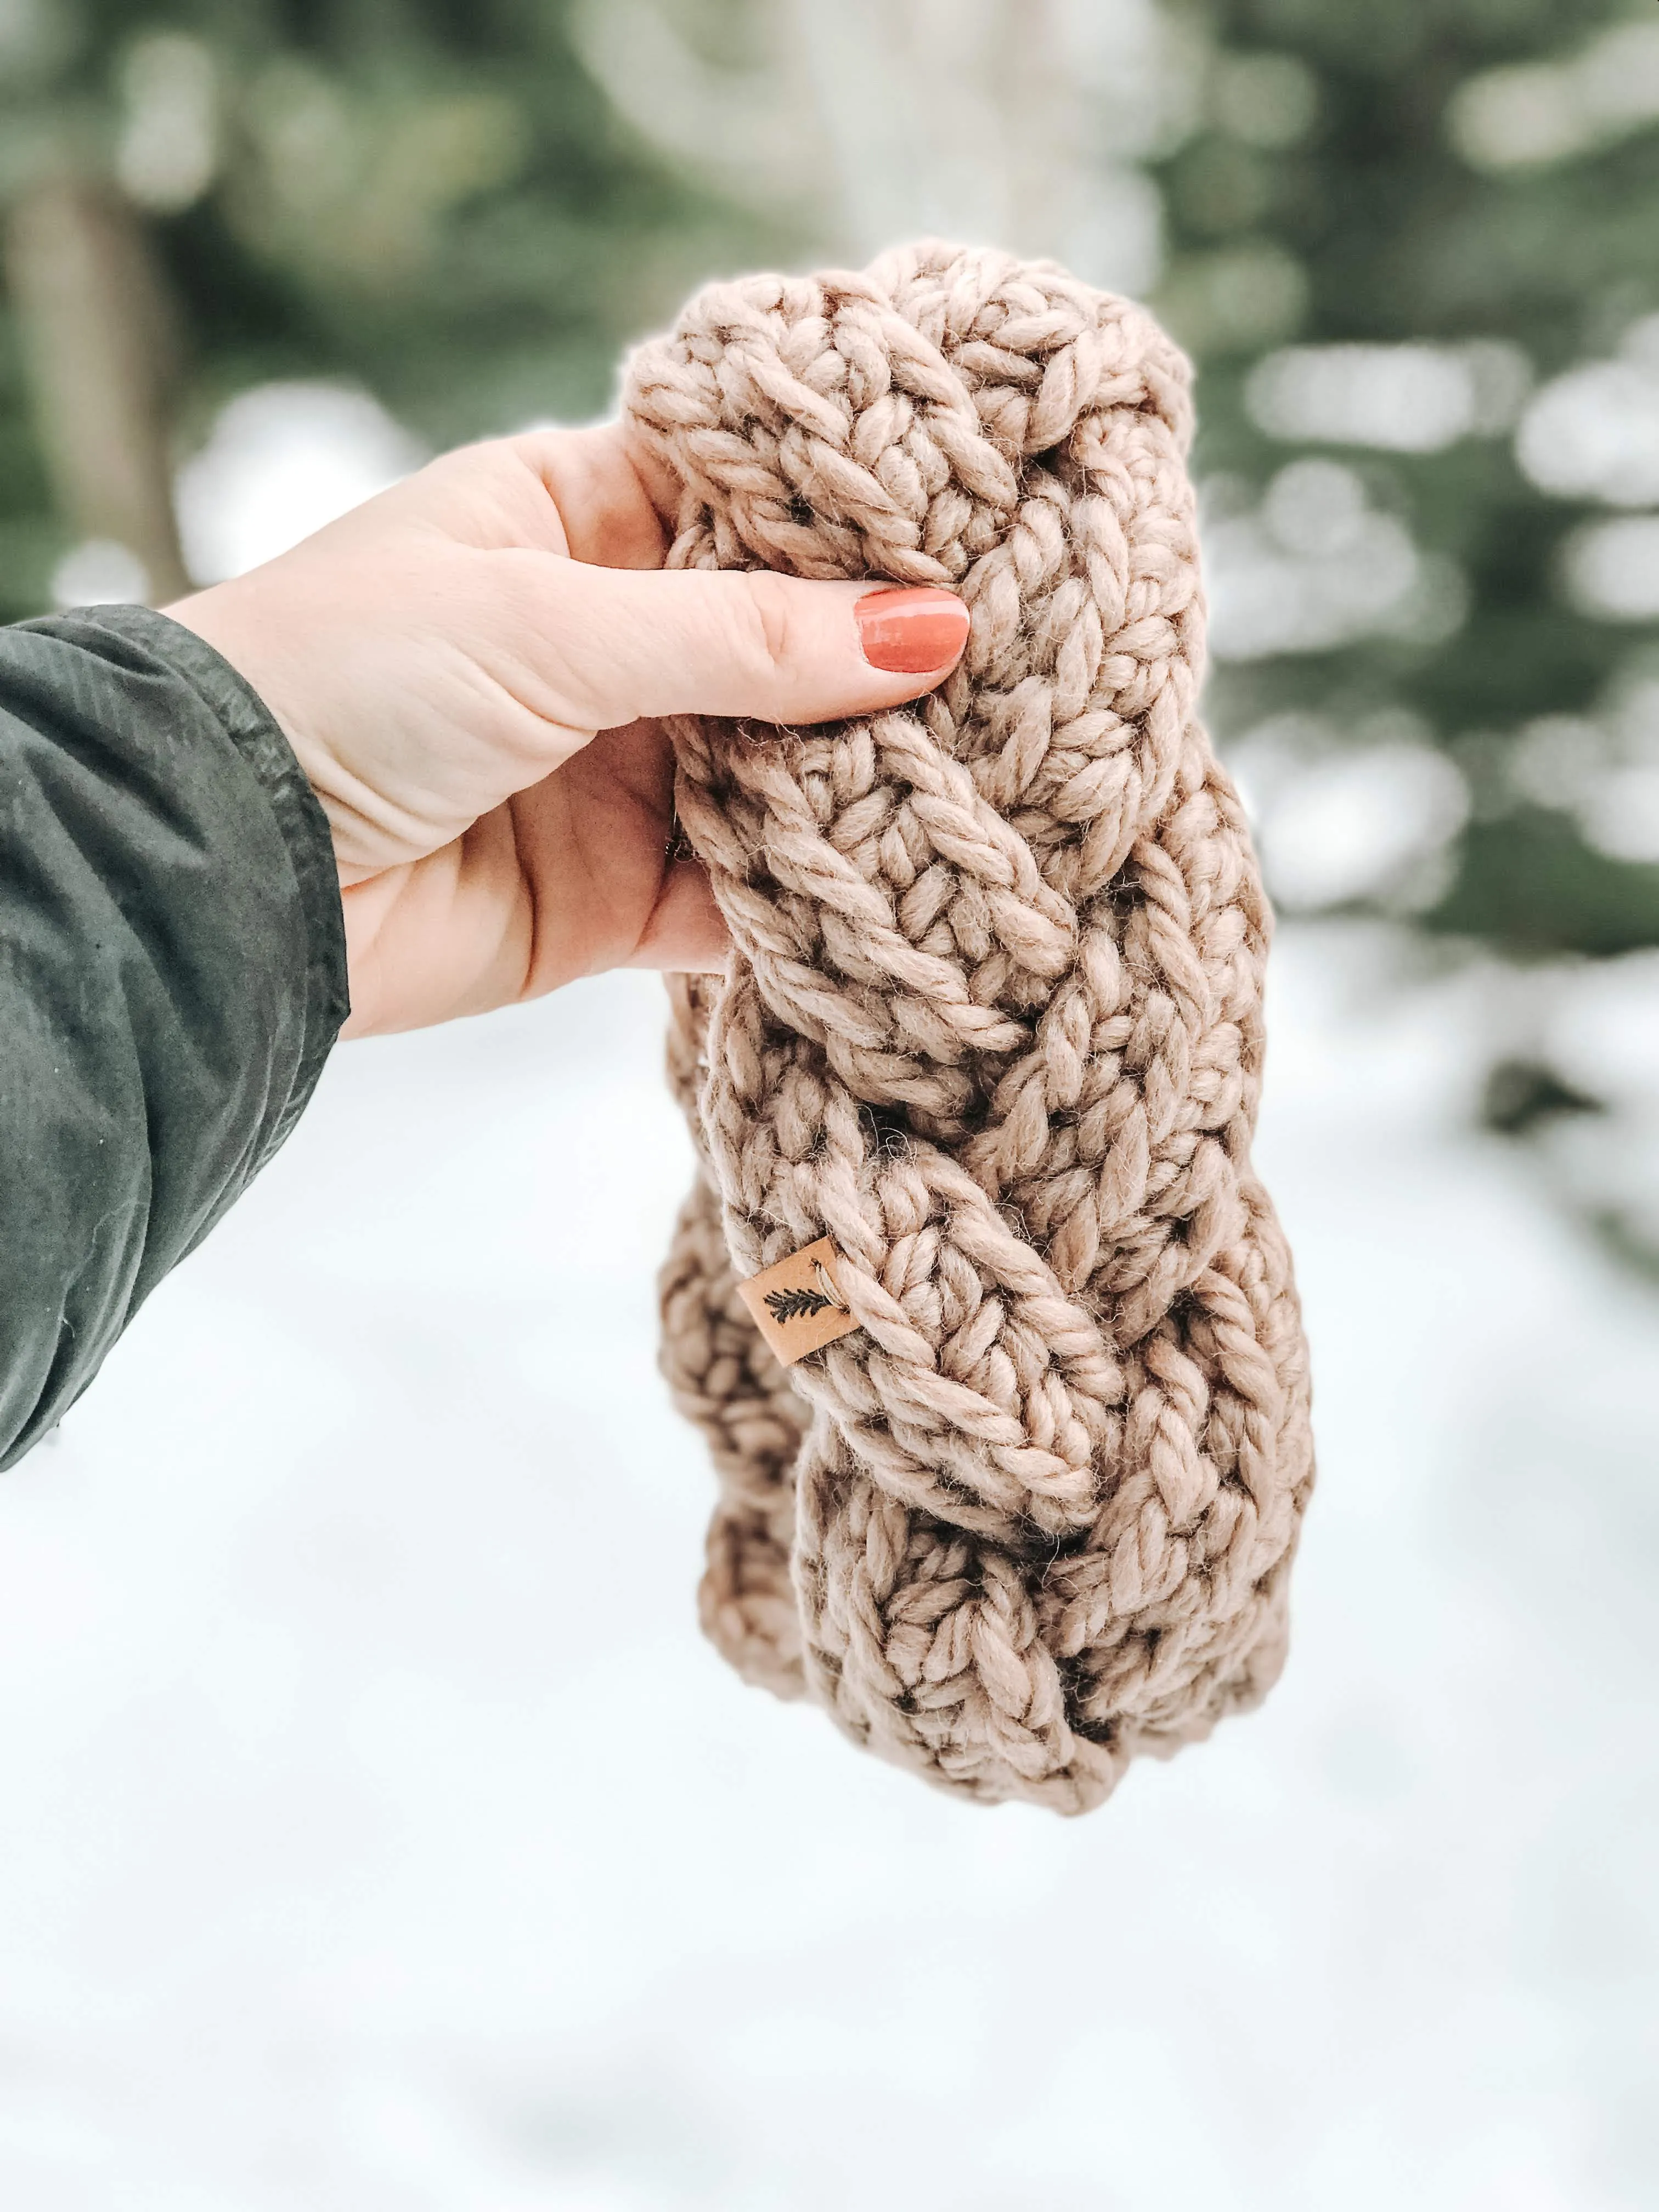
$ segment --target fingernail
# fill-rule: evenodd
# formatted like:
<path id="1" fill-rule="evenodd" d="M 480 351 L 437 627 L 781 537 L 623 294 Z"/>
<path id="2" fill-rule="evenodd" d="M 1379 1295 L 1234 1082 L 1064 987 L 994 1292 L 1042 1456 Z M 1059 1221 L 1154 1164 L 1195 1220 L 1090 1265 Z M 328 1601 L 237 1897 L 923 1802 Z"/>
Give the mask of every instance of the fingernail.
<path id="1" fill-rule="evenodd" d="M 966 604 L 952 593 L 933 587 L 902 587 L 865 593 L 854 603 L 863 656 L 876 668 L 891 673 L 920 674 L 944 668 L 957 661 L 967 641 L 970 617 Z"/>

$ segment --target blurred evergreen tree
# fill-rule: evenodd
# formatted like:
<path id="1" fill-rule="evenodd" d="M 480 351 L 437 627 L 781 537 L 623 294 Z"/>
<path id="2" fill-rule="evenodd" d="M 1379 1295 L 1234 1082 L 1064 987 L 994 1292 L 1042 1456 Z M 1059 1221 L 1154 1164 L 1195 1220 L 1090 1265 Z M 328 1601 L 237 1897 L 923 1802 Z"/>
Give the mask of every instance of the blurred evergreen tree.
<path id="1" fill-rule="evenodd" d="M 269 378 L 333 377 L 363 383 L 401 419 L 436 443 L 508 428 L 539 416 L 592 414 L 605 403 L 622 343 L 672 306 L 708 265 L 764 258 L 780 250 L 771 221 L 676 177 L 617 117 L 582 65 L 568 36 L 566 0 L 0 0 L 0 202 L 4 210 L 6 294 L 0 325 L 0 619 L 40 611 L 55 562 L 76 541 L 110 538 L 139 558 L 158 599 L 185 581 L 168 492 L 172 467 L 230 393 Z"/>
<path id="2" fill-rule="evenodd" d="M 1200 364 L 1200 478 L 1212 481 L 1209 555 L 1218 585 L 1230 542 L 1267 575 L 1340 566 L 1370 528 L 1376 557 L 1415 544 L 1418 576 L 1395 618 L 1275 639 L 1273 605 L 1219 630 L 1209 704 L 1218 732 L 1295 801 L 1320 775 L 1350 775 L 1370 742 L 1405 738 L 1417 763 L 1457 764 L 1468 811 L 1428 866 L 1358 890 L 1276 884 L 1282 906 L 1395 912 L 1439 944 L 1475 945 L 1518 963 L 1607 959 L 1659 945 L 1659 521 L 1632 511 L 1659 509 L 1659 9 L 1647 0 L 1170 0 L 1199 63 L 1202 122 L 1154 165 L 1164 197 L 1168 270 L 1159 304 Z M 1496 1030 L 1480 1112 L 1487 1128 L 1536 1149 L 1545 1179 L 1620 1261 L 1659 1279 L 1659 1232 L 1643 1190 L 1636 1133 L 1551 1060 L 1553 983 L 1540 981 Z M 1361 387 L 1389 369 L 1382 355 L 1324 349 L 1414 348 L 1392 357 L 1393 394 Z M 1434 421 L 1462 370 L 1464 419 Z M 1320 830 L 1317 810 L 1299 824 L 1304 846 Z"/>
<path id="3" fill-rule="evenodd" d="M 1425 934 L 1523 959 L 1603 958 L 1659 944 L 1656 825 L 1620 823 L 1619 775 L 1635 763 L 1659 779 L 1659 530 L 1635 510 L 1659 510 L 1659 8 L 1644 0 L 1156 0 L 1178 88 L 1166 103 L 1142 75 L 1148 0 L 1001 0 L 952 34 L 943 0 L 793 6 L 788 0 L 0 0 L 0 179 L 7 292 L 0 315 L 0 618 L 38 611 L 57 559 L 78 540 L 111 538 L 138 556 L 159 598 L 183 581 L 168 490 L 173 467 L 234 392 L 275 377 L 357 381 L 434 443 L 602 405 L 621 345 L 711 268 L 865 250 L 891 226 L 974 227 L 994 202 L 1026 246 L 1093 194 L 1104 231 L 1134 212 L 1138 162 L 1160 187 L 1168 264 L 1155 303 L 1197 356 L 1218 648 L 1211 714 L 1256 765 L 1278 746 L 1292 792 L 1332 764 L 1380 753 L 1459 771 L 1468 812 L 1429 866 L 1360 887 L 1278 884 L 1281 904 L 1394 911 Z M 1516 432 L 1534 394 L 1629 348 L 1635 330 L 1647 349 L 1615 370 L 1646 457 L 1626 478 L 1613 449 L 1553 471 Z M 1492 1079 L 1490 1122 L 1513 1135 L 1559 1128 L 1578 1086 L 1549 1070 L 1541 1039 L 1520 1038 Z M 1401 574 L 1397 605 L 1344 604 L 1346 562 Z M 966 163 L 953 131 L 963 98 L 993 134 Z M 1567 580 L 1595 539 L 1604 601 Z M 1311 627 L 1288 623 L 1298 577 L 1323 605 Z M 1267 627 L 1239 617 L 1240 582 Z"/>
<path id="4" fill-rule="evenodd" d="M 1223 517 L 1279 482 L 1312 560 L 1342 532 L 1335 464 L 1358 478 L 1369 508 L 1403 521 L 1424 557 L 1416 605 L 1377 631 L 1310 650 L 1239 651 L 1217 668 L 1212 708 L 1227 735 L 1300 715 L 1334 732 L 1406 726 L 1449 751 L 1468 781 L 1472 810 L 1437 882 L 1405 894 L 1419 925 L 1519 955 L 1607 955 L 1659 943 L 1659 865 L 1610 855 L 1587 840 L 1575 801 L 1618 680 L 1639 672 L 1658 633 L 1652 623 L 1615 623 L 1573 601 L 1562 580 L 1574 532 L 1607 508 L 1592 495 L 1551 496 L 1522 471 L 1512 432 L 1525 386 L 1612 353 L 1622 333 L 1659 308 L 1659 10 L 1647 0 L 1206 0 L 1184 16 L 1206 52 L 1203 124 L 1155 167 L 1164 194 L 1170 269 L 1159 303 L 1201 365 L 1200 472 L 1218 480 Z M 1393 346 L 1426 341 L 1469 369 L 1470 434 L 1436 441 L 1431 392 L 1376 444 L 1295 420 L 1297 360 L 1283 347 Z M 1538 769 L 1551 744 L 1551 717 L 1560 759 L 1553 790 Z"/>

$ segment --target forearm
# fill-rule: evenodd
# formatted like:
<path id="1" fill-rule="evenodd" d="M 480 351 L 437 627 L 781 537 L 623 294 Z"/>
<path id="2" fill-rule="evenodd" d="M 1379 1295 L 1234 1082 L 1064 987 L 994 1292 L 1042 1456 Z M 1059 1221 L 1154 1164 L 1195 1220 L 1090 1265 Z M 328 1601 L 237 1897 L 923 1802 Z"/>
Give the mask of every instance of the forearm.
<path id="1" fill-rule="evenodd" d="M 277 1147 L 308 1097 L 347 1008 L 337 886 L 326 824 L 281 733 L 249 688 L 201 641 L 161 616 L 124 607 L 0 630 L 0 1466 L 19 1458 L 78 1396 L 143 1297 L 222 1214 Z"/>

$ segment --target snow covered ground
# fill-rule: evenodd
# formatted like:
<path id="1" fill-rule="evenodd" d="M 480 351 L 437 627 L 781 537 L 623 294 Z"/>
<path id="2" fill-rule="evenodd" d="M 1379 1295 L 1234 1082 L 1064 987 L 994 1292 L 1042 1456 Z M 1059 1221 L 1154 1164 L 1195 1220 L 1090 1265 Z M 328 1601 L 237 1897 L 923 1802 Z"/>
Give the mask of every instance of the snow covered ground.
<path id="1" fill-rule="evenodd" d="M 743 1688 L 700 1643 L 692 1611 L 708 1474 L 654 1376 L 652 1276 L 686 1176 L 686 1146 L 657 1079 L 661 1002 L 650 978 L 615 977 L 455 1031 L 342 1048 L 292 1143 L 238 1212 L 155 1297 L 58 1437 L 0 1485 L 0 2201 L 27 2212 L 1603 2212 L 1659 2197 L 1659 1899 L 1650 1840 L 1659 1809 L 1659 1493 L 1653 1407 L 1659 1315 L 1534 1202 L 1513 1163 L 1459 1133 L 1474 1018 L 1467 981 L 1390 994 L 1370 939 L 1310 931 L 1283 939 L 1263 1160 L 1297 1243 L 1316 1355 L 1322 1474 L 1301 1562 L 1292 1666 L 1272 1703 L 1080 1820 L 957 1805 L 853 1752 L 819 1717 Z"/>

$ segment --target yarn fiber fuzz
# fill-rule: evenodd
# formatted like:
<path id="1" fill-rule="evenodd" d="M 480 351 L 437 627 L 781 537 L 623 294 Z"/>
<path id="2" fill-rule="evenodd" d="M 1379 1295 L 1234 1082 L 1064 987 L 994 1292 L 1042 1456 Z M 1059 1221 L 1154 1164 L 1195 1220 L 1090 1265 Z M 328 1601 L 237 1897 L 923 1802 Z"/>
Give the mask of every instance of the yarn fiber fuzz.
<path id="1" fill-rule="evenodd" d="M 966 656 L 942 688 L 913 707 L 781 736 L 714 719 L 675 720 L 678 818 L 708 871 L 736 947 L 722 975 L 674 979 L 669 1066 L 701 1162 L 661 1281 L 664 1365 L 679 1407 L 706 1431 L 720 1482 L 700 1601 L 706 1632 L 743 1675 L 785 1696 L 807 1694 L 869 1748 L 981 1799 L 1025 1798 L 1076 1813 L 1103 1800 L 1136 1753 L 1166 1753 L 1263 1696 L 1284 1661 L 1287 1576 L 1313 1475 L 1305 1347 L 1286 1243 L 1249 1159 L 1262 1063 L 1261 983 L 1271 921 L 1239 803 L 1194 714 L 1203 643 L 1186 362 L 1145 311 L 1042 263 L 931 244 L 889 253 L 866 271 L 717 283 L 630 360 L 623 403 L 631 435 L 682 489 L 671 564 L 951 586 L 973 612 Z M 828 1234 L 859 1329 L 784 1370 L 737 1299 L 733 1285 Z"/>

